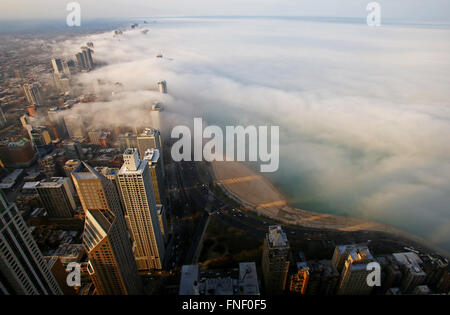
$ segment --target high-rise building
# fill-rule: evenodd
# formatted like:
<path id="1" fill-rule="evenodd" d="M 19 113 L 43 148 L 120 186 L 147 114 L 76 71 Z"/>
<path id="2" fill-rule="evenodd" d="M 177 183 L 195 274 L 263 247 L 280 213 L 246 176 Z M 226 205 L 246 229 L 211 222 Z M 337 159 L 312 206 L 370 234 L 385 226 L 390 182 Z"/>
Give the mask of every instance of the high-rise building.
<path id="1" fill-rule="evenodd" d="M 114 185 L 121 202 L 122 211 L 124 216 L 125 216 L 125 207 L 123 203 L 123 199 L 121 194 L 120 191 L 119 183 L 117 177 L 119 170 L 118 168 L 102 167 L 95 167 L 96 172 L 97 171 L 110 180 Z"/>
<path id="2" fill-rule="evenodd" d="M 53 107 L 55 108 L 51 108 L 48 112 L 48 116 L 51 123 L 56 127 L 57 135 L 58 139 L 62 139 L 66 137 L 67 135 L 67 131 L 62 113 L 64 111 L 63 110 L 57 107 Z"/>
<path id="3" fill-rule="evenodd" d="M 161 114 L 162 110 L 163 112 L 163 107 L 161 103 L 156 103 L 152 105 L 152 106 L 150 114 L 151 120 L 151 127 L 158 130 L 162 131 Z"/>
<path id="4" fill-rule="evenodd" d="M 403 253 L 394 253 L 393 255 L 397 262 L 401 267 L 403 271 L 403 276 L 400 289 L 404 293 L 411 294 L 416 286 L 423 285 L 427 277 L 427 275 L 420 266 L 423 262 L 417 254 L 413 252 L 405 252 Z"/>
<path id="5" fill-rule="evenodd" d="M 127 132 L 128 133 L 119 134 L 117 138 L 118 138 L 120 150 L 124 151 L 128 148 L 133 148 L 137 147 L 137 135 L 133 133 Z"/>
<path id="6" fill-rule="evenodd" d="M 43 103 L 40 92 L 39 85 L 36 83 L 32 84 L 24 84 L 23 87 L 25 94 L 26 97 L 30 105 L 35 105 L 39 106 L 44 104 Z"/>
<path id="7" fill-rule="evenodd" d="M 306 294 L 306 291 L 308 283 L 310 272 L 308 265 L 306 262 L 297 262 L 297 269 L 295 273 L 291 275 L 289 290 L 292 293 L 294 293 L 302 295 Z"/>
<path id="8" fill-rule="evenodd" d="M 62 292 L 55 279 L 51 273 L 39 249 L 15 204 L 8 202 L 2 191 L 0 191 L 0 295 L 60 295 Z"/>
<path id="9" fill-rule="evenodd" d="M 334 295 L 336 290 L 337 285 L 339 281 L 340 276 L 333 264 L 331 260 L 314 260 L 310 261 L 307 261 L 307 264 L 309 273 L 307 287 L 306 291 L 306 295 L 318 295 L 325 296 Z"/>
<path id="10" fill-rule="evenodd" d="M 355 251 L 356 250 L 354 249 L 362 251 L 367 250 L 367 246 L 363 244 L 356 244 L 352 245 L 340 245 L 336 246 L 333 254 L 332 259 L 333 264 L 339 273 L 341 273 L 346 261 L 348 256 L 350 252 Z"/>
<path id="11" fill-rule="evenodd" d="M 168 238 L 168 234 L 169 230 L 168 230 L 166 214 L 165 207 L 161 204 L 157 204 L 156 207 L 156 209 L 160 226 L 162 236 L 163 236 L 164 242 L 165 244 Z"/>
<path id="12" fill-rule="evenodd" d="M 53 70 L 55 74 L 59 74 L 63 73 L 63 68 L 61 59 L 56 58 L 52 58 L 54 59 L 51 59 Z"/>
<path id="13" fill-rule="evenodd" d="M 81 48 L 83 56 L 84 59 L 88 70 L 91 70 L 95 67 L 92 55 L 92 50 L 88 47 L 85 46 Z"/>
<path id="14" fill-rule="evenodd" d="M 149 149 L 145 151 L 143 160 L 148 162 L 152 180 L 153 189 L 154 191 L 156 204 L 165 204 L 165 187 L 162 166 L 162 161 L 160 157 L 160 153 L 158 149 Z"/>
<path id="15" fill-rule="evenodd" d="M 69 67 L 67 62 L 68 61 L 57 58 L 54 58 L 51 60 L 54 73 L 55 74 L 60 76 L 64 74 L 64 75 L 68 77 L 71 75 Z"/>
<path id="16" fill-rule="evenodd" d="M 137 264 L 139 270 L 143 270 L 162 269 L 165 249 L 157 212 L 155 198 L 153 190 L 151 175 L 147 161 L 143 161 L 139 159 L 137 148 L 128 148 L 123 155 L 124 163 L 118 174 L 118 180 L 125 208 L 126 217 L 128 224 L 135 246 L 135 255 Z"/>
<path id="17" fill-rule="evenodd" d="M 39 126 L 29 130 L 29 132 L 30 138 L 34 147 L 37 148 L 48 145 L 52 142 L 50 131 L 47 127 L 43 126 Z"/>
<path id="18" fill-rule="evenodd" d="M 369 295 L 372 291 L 373 287 L 368 285 L 367 278 L 372 271 L 371 269 L 367 269 L 368 264 L 375 261 L 374 258 L 367 247 L 362 245 L 352 246 L 347 245 L 345 251 L 347 255 L 341 274 L 340 283 L 339 281 L 337 292 L 338 295 Z"/>
<path id="19" fill-rule="evenodd" d="M 73 217 L 76 206 L 74 198 L 74 189 L 71 180 L 67 177 L 53 177 L 50 179 L 45 179 L 38 182 L 31 182 L 27 183 L 27 188 L 34 188 L 39 195 L 42 204 L 47 211 L 49 217 L 56 218 L 68 218 Z"/>
<path id="20" fill-rule="evenodd" d="M 88 70 L 87 64 L 86 64 L 83 53 L 81 52 L 77 52 L 75 56 L 77 61 L 78 67 L 78 68 L 80 71 L 84 71 Z"/>
<path id="21" fill-rule="evenodd" d="M 163 80 L 158 82 L 158 88 L 160 93 L 167 94 L 167 85 L 166 81 Z"/>
<path id="22" fill-rule="evenodd" d="M 150 149 L 157 149 L 159 152 L 159 163 L 161 163 L 160 169 L 164 180 L 165 174 L 164 165 L 163 152 L 160 132 L 158 130 L 150 128 L 145 128 L 142 133 L 137 136 L 137 147 L 139 151 L 139 156 L 142 161 L 146 155 L 146 151 Z"/>
<path id="23" fill-rule="evenodd" d="M 72 171 L 72 177 L 85 213 L 85 227 L 83 239 L 83 243 L 88 253 L 89 261 L 88 270 L 98 294 L 103 295 L 141 294 L 143 289 L 133 255 L 131 239 L 129 239 L 125 221 L 123 217 L 119 198 L 112 182 L 83 161 Z"/>
<path id="24" fill-rule="evenodd" d="M 74 160 L 78 159 L 80 160 L 84 159 L 84 153 L 82 149 L 82 147 L 79 141 L 64 140 L 63 139 L 62 144 L 66 158 Z"/>
<path id="25" fill-rule="evenodd" d="M 93 50 L 88 47 L 84 46 L 85 47 L 81 47 L 81 52 L 79 52 L 75 55 L 78 65 L 80 71 L 89 71 L 93 69 L 95 65 L 93 59 L 92 55 L 92 51 Z"/>
<path id="26" fill-rule="evenodd" d="M 260 295 L 259 285 L 257 276 L 256 265 L 254 262 L 243 262 L 238 264 L 240 268 L 220 270 L 206 270 L 200 271 L 199 265 L 182 265 L 180 284 L 179 287 L 179 295 Z"/>
<path id="27" fill-rule="evenodd" d="M 147 150 L 152 149 L 157 149 L 161 151 L 161 139 L 159 131 L 155 129 L 149 128 L 145 128 L 142 133 L 137 136 L 137 147 L 139 151 L 139 157 L 142 161 L 142 158 L 143 160 Z"/>
<path id="28" fill-rule="evenodd" d="M 285 290 L 289 266 L 289 253 L 290 247 L 286 235 L 280 226 L 270 226 L 265 238 L 263 247 L 262 262 L 263 275 L 266 292 L 268 294 L 280 294 Z"/>
<path id="29" fill-rule="evenodd" d="M 64 115 L 64 120 L 67 131 L 68 131 L 69 137 L 73 138 L 74 137 L 78 138 L 82 138 L 86 137 L 86 129 L 83 122 L 81 115 L 77 114 L 70 114 L 65 116 Z"/>

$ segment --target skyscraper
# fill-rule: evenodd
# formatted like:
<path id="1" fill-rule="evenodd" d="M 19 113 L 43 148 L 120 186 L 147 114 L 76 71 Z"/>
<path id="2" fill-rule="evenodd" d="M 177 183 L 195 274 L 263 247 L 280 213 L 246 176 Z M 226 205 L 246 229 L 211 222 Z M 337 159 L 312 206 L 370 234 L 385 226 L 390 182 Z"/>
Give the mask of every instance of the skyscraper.
<path id="1" fill-rule="evenodd" d="M 88 70 L 87 64 L 86 64 L 84 56 L 82 52 L 77 52 L 75 56 L 77 61 L 78 67 L 79 70 L 81 71 L 86 70 L 84 71 Z"/>
<path id="2" fill-rule="evenodd" d="M 83 123 L 83 120 L 81 115 L 77 114 L 70 114 L 65 116 L 64 117 L 64 122 L 68 133 L 71 138 L 73 137 L 82 138 L 86 137 L 86 129 Z"/>
<path id="3" fill-rule="evenodd" d="M 30 182 L 26 183 L 26 187 L 35 189 L 38 194 L 42 204 L 48 213 L 49 217 L 56 218 L 68 218 L 73 217 L 76 206 L 74 198 L 74 189 L 71 180 L 66 177 L 53 177 L 50 179 L 37 182 Z"/>
<path id="4" fill-rule="evenodd" d="M 131 242 L 128 236 L 125 220 L 122 215 L 119 198 L 112 182 L 82 161 L 72 172 L 72 177 L 85 213 L 85 227 L 83 239 L 83 243 L 88 253 L 89 260 L 88 271 L 98 294 L 103 295 L 138 294 L 143 292 L 142 285 L 133 255 Z"/>
<path id="5" fill-rule="evenodd" d="M 369 295 L 374 287 L 369 286 L 367 282 L 367 277 L 372 270 L 367 270 L 367 265 L 370 263 L 375 261 L 372 255 L 367 247 L 359 245 L 356 246 L 346 245 L 346 251 L 347 255 L 342 269 L 340 281 L 338 285 L 337 294 L 340 295 Z"/>
<path id="6" fill-rule="evenodd" d="M 59 76 L 63 75 L 63 74 L 68 77 L 71 75 L 70 70 L 68 66 L 67 61 L 58 58 L 54 58 L 51 60 L 54 73 L 55 74 Z"/>
<path id="7" fill-rule="evenodd" d="M 166 81 L 159 81 L 158 84 L 158 88 L 160 93 L 167 94 L 167 85 Z"/>
<path id="8" fill-rule="evenodd" d="M 145 156 L 147 150 L 152 149 L 157 149 L 159 152 L 159 160 L 161 172 L 164 181 L 165 173 L 164 168 L 163 151 L 162 147 L 160 131 L 156 129 L 149 128 L 145 128 L 142 133 L 137 136 L 137 147 L 139 151 L 139 157 L 142 161 Z"/>
<path id="9" fill-rule="evenodd" d="M 400 289 L 404 293 L 411 294 L 416 286 L 423 285 L 428 275 L 422 270 L 421 266 L 423 262 L 417 254 L 413 252 L 406 252 L 404 253 L 394 253 L 393 255 L 395 259 L 400 266 L 403 271 L 403 276 Z"/>
<path id="10" fill-rule="evenodd" d="M 39 85 L 36 83 L 32 84 L 24 84 L 23 87 L 25 94 L 26 98 L 30 105 L 35 105 L 40 106 L 38 105 L 43 105 L 43 103 L 40 92 Z"/>
<path id="11" fill-rule="evenodd" d="M 281 226 L 269 226 L 269 232 L 265 235 L 262 258 L 262 263 L 263 275 L 266 292 L 268 294 L 280 294 L 285 290 L 289 266 L 290 263 L 288 258 L 290 247 L 286 235 L 282 230 Z"/>
<path id="12" fill-rule="evenodd" d="M 152 105 L 152 106 L 150 114 L 151 120 L 151 127 L 160 131 L 162 131 L 161 114 L 162 110 L 163 112 L 163 108 L 162 104 L 158 103 L 156 103 Z"/>
<path id="13" fill-rule="evenodd" d="M 53 107 L 55 108 L 51 108 L 48 112 L 48 117 L 51 122 L 56 128 L 57 134 L 58 139 L 62 139 L 67 135 L 67 131 L 62 113 L 64 111 L 57 107 Z"/>
<path id="14" fill-rule="evenodd" d="M 53 70 L 55 74 L 59 74 L 63 72 L 63 69 L 61 59 L 58 59 L 54 58 L 52 59 L 51 59 Z"/>
<path id="15" fill-rule="evenodd" d="M 147 161 L 143 161 L 139 159 L 137 148 L 128 148 L 123 155 L 124 163 L 118 174 L 118 180 L 125 208 L 126 217 L 135 245 L 135 255 L 137 264 L 139 270 L 143 270 L 162 269 L 162 264 L 164 256 L 164 243 L 157 214 L 155 198 L 152 185 L 151 175 Z"/>
<path id="16" fill-rule="evenodd" d="M 155 200 L 156 204 L 165 204 L 165 189 L 161 158 L 160 157 L 160 153 L 158 149 L 149 149 L 145 151 L 143 159 L 148 162 L 151 175 L 153 188 L 155 196 Z"/>
<path id="17" fill-rule="evenodd" d="M 72 176 L 72 172 L 81 162 L 80 160 L 76 159 L 72 159 L 67 161 L 66 162 L 64 166 L 64 171 L 66 175 L 66 177 L 69 177 L 72 181 L 73 184 Z"/>
<path id="18" fill-rule="evenodd" d="M 94 67 L 94 62 L 92 56 L 92 50 L 88 47 L 85 46 L 81 48 L 84 60 L 88 70 L 92 70 Z"/>
<path id="19" fill-rule="evenodd" d="M 0 294 L 17 295 L 60 295 L 62 292 L 55 279 L 51 273 L 39 249 L 15 204 L 8 202 L 2 191 L 0 191 Z"/>
<path id="20" fill-rule="evenodd" d="M 291 293 L 295 293 L 303 295 L 306 293 L 310 272 L 308 265 L 306 262 L 297 262 L 297 268 L 296 273 L 294 273 L 291 277 L 290 281 L 289 290 Z"/>

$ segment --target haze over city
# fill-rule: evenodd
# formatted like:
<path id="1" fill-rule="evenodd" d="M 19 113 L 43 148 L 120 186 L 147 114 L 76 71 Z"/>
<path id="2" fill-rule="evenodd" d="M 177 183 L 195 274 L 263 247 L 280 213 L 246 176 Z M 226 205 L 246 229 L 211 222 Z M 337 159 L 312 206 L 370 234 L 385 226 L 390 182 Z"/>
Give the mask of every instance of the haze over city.
<path id="1" fill-rule="evenodd" d="M 49 277 L 50 288 L 36 290 L 83 295 L 138 294 L 220 295 L 221 284 L 208 291 L 208 279 L 231 279 L 241 287 L 224 288 L 222 294 L 265 295 L 293 295 L 445 294 L 450 288 L 450 150 L 447 137 L 450 132 L 450 2 L 443 0 L 380 1 L 382 26 L 368 26 L 366 0 L 276 1 L 189 1 L 189 5 L 173 0 L 158 3 L 138 1 L 81 1 L 81 26 L 68 27 L 65 1 L 43 0 L 35 8 L 31 1 L 3 1 L 0 5 L 1 69 L 0 84 L 0 182 L 2 207 L 33 228 L 21 234 L 25 240 L 31 232 L 46 261 L 57 256 L 67 265 L 61 247 L 69 246 L 79 253 L 77 263 L 83 264 L 83 283 L 73 290 Z M 280 140 L 274 146 L 280 164 L 274 173 L 260 173 L 260 163 L 174 160 L 170 150 L 176 140 L 171 132 L 176 125 L 193 129 L 194 118 L 201 118 L 205 126 L 277 126 Z M 378 289 L 365 284 L 368 263 L 379 263 L 387 275 Z M 117 274 L 104 272 L 102 257 L 112 257 Z M 97 252 L 99 239 L 107 239 L 111 248 L 109 253 Z M 364 281 L 359 283 L 351 266 L 364 266 Z M 65 204 L 60 204 L 61 194 L 46 192 L 57 185 L 64 193 Z M 0 292 L 33 292 L 7 285 Z M 235 139 L 226 139 L 225 146 L 234 145 Z M 54 242 L 59 236 L 68 242 Z"/>

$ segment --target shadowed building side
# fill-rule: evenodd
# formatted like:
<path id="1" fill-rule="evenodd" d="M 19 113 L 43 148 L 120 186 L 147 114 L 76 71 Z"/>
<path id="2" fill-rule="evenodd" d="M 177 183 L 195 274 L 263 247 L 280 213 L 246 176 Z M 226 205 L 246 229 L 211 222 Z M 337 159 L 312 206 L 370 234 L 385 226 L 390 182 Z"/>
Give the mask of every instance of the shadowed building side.
<path id="1" fill-rule="evenodd" d="M 88 253 L 89 261 L 88 270 L 98 294 L 107 295 L 142 294 L 143 290 L 142 284 L 133 255 L 131 242 L 129 238 L 118 195 L 112 182 L 88 165 L 83 162 L 72 171 L 72 177 L 86 216 L 83 243 Z"/>

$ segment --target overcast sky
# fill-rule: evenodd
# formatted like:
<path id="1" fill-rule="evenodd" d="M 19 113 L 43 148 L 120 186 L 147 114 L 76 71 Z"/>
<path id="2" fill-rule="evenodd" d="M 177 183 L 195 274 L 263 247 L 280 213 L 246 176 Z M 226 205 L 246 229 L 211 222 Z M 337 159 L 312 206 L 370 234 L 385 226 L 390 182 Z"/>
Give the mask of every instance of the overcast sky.
<path id="1" fill-rule="evenodd" d="M 155 1 L 133 0 L 79 0 L 82 10 L 82 18 L 88 19 L 114 17 L 143 17 L 165 15 L 280 15 L 362 17 L 366 17 L 366 6 L 371 0 L 171 0 Z M 378 0 L 382 8 L 382 16 L 386 18 L 397 19 L 438 21 L 450 20 L 450 0 Z M 70 0 L 0 0 L 0 19 L 27 19 L 66 18 L 66 5 Z"/>

